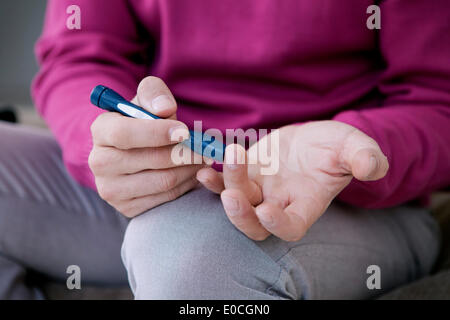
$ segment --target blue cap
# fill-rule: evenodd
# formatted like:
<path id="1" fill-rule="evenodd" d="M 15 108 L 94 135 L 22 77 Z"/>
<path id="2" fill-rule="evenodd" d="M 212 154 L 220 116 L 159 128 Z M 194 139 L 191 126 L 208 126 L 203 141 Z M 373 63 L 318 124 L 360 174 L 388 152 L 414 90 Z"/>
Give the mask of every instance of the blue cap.
<path id="1" fill-rule="evenodd" d="M 91 103 L 99 107 L 100 107 L 100 99 L 105 90 L 108 88 L 102 85 L 97 85 L 92 91 L 90 95 L 90 99 Z"/>

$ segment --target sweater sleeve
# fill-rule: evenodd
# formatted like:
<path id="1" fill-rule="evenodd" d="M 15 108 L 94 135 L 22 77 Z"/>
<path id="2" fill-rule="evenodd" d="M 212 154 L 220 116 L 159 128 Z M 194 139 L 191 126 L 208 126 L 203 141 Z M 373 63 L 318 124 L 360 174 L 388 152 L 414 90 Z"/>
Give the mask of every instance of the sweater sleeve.
<path id="1" fill-rule="evenodd" d="M 355 111 L 345 111 L 336 115 L 334 119 L 355 126 L 376 140 L 389 160 L 390 168 L 386 177 L 377 182 L 361 182 L 354 179 L 339 196 L 341 200 L 354 205 L 366 207 L 384 207 L 393 206 L 426 195 L 432 191 L 450 185 L 450 14 L 446 0 L 429 1 L 425 0 L 390 0 L 381 2 L 381 30 L 379 30 L 379 45 L 386 67 L 380 78 L 378 90 L 384 95 L 383 103 L 377 108 Z"/>
<path id="2" fill-rule="evenodd" d="M 90 125 L 102 111 L 90 105 L 89 96 L 93 86 L 100 84 L 112 87 L 128 99 L 133 97 L 139 80 L 144 77 L 146 70 L 145 52 L 147 44 L 139 39 L 139 31 L 127 1 L 117 0 L 102 1 L 82 0 L 50 0 L 48 2 L 43 32 L 35 47 L 40 70 L 32 85 L 32 94 L 38 111 L 45 120 L 61 146 L 65 165 L 71 175 L 81 184 L 95 189 L 94 178 L 88 166 L 88 158 L 92 145 Z M 69 16 L 66 10 L 72 3 L 80 7 L 81 29 L 68 29 L 66 22 Z"/>

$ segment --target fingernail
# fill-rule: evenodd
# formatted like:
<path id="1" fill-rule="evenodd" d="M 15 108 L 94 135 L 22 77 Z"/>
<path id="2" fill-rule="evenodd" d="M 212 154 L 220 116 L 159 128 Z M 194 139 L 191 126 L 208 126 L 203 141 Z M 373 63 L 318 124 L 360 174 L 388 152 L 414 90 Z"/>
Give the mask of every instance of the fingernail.
<path id="1" fill-rule="evenodd" d="M 369 162 L 369 175 L 368 173 L 367 178 L 371 177 L 375 172 L 377 168 L 378 164 L 378 162 L 375 156 L 371 156 Z"/>
<path id="2" fill-rule="evenodd" d="M 238 152 L 237 148 L 229 148 L 227 153 L 226 151 L 225 154 L 225 162 L 228 168 L 233 169 L 233 170 L 237 168 L 239 164 L 244 164 L 245 160 L 244 156 L 240 150 Z"/>
<path id="3" fill-rule="evenodd" d="M 259 220 L 264 224 L 268 226 L 272 226 L 274 221 L 272 216 L 270 213 L 266 212 L 260 212 L 262 211 L 257 209 L 256 212 L 256 214 Z"/>
<path id="4" fill-rule="evenodd" d="M 153 99 L 151 105 L 152 105 L 152 109 L 157 112 L 161 112 L 165 110 L 170 109 L 174 106 L 174 102 L 173 99 L 166 95 L 160 95 Z"/>
<path id="5" fill-rule="evenodd" d="M 179 125 L 169 129 L 169 137 L 170 141 L 176 142 L 180 142 L 185 140 L 188 139 L 190 134 L 189 131 L 186 126 L 180 125 Z"/>
<path id="6" fill-rule="evenodd" d="M 229 215 L 237 215 L 239 212 L 239 204 L 238 200 L 235 199 L 230 197 L 224 196 L 222 196 L 222 202 Z"/>

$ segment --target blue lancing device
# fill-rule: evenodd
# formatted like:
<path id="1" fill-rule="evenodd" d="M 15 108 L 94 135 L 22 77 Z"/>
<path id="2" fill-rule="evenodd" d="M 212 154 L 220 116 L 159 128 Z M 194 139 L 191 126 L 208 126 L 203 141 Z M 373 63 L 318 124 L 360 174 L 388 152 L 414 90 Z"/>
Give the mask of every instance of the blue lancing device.
<path id="1" fill-rule="evenodd" d="M 128 101 L 111 89 L 101 85 L 97 85 L 92 91 L 90 97 L 91 103 L 100 108 L 109 111 L 117 112 L 121 114 L 132 118 L 153 120 L 161 118 L 136 105 Z M 190 138 L 180 142 L 196 153 L 222 163 L 223 161 L 225 146 L 222 142 L 215 140 L 213 137 L 201 132 L 189 130 Z"/>

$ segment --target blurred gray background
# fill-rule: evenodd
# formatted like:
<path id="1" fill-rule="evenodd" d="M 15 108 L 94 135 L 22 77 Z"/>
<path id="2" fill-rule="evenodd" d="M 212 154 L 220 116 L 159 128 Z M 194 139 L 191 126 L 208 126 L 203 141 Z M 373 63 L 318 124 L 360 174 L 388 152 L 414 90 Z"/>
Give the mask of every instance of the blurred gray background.
<path id="1" fill-rule="evenodd" d="M 18 109 L 19 116 L 22 120 L 26 120 L 35 116 L 31 111 L 32 103 L 30 95 L 30 85 L 32 80 L 38 69 L 34 53 L 34 45 L 41 32 L 45 12 L 46 0 L 0 0 L 0 40 L 2 45 L 0 51 L 0 106 L 5 105 L 11 105 Z"/>

